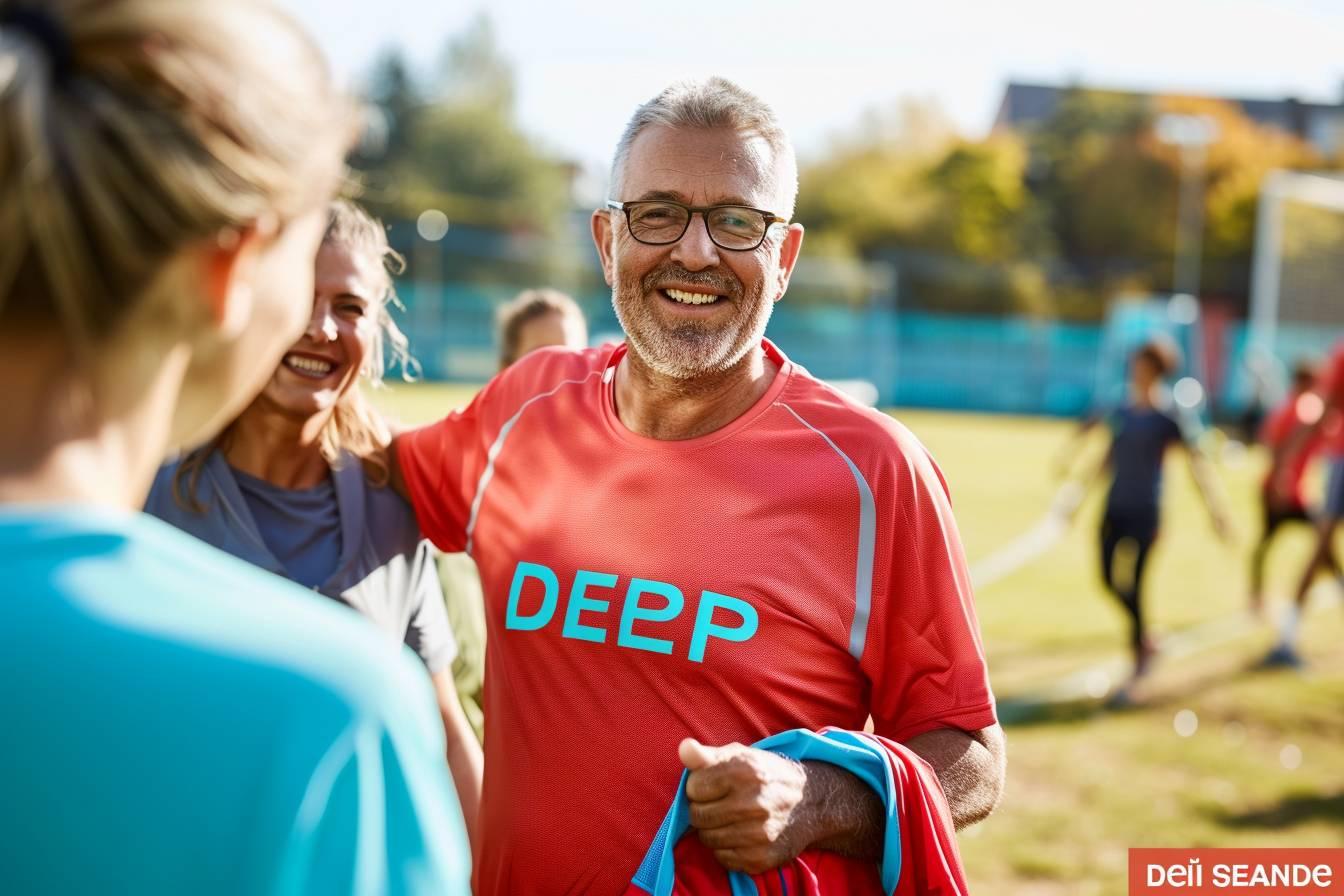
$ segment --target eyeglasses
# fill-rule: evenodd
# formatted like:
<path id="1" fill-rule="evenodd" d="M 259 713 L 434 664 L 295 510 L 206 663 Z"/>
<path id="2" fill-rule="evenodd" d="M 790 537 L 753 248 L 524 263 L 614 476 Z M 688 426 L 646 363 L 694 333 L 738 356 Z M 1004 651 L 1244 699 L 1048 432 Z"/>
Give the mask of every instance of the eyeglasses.
<path id="1" fill-rule="evenodd" d="M 715 245 L 728 251 L 750 251 L 760 247 L 773 224 L 788 224 L 786 219 L 764 210 L 737 205 L 691 206 L 668 200 L 646 200 L 626 202 L 607 200 L 607 208 L 624 212 L 631 235 L 636 241 L 648 245 L 669 245 L 677 242 L 684 236 L 695 212 L 702 215 L 709 236 Z"/>

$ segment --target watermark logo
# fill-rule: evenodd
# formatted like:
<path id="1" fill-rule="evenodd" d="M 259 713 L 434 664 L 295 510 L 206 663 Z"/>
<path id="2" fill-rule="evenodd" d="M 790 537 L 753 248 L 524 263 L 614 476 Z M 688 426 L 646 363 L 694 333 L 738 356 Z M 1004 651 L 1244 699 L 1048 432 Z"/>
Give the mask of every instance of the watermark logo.
<path id="1" fill-rule="evenodd" d="M 1344 895 L 1344 849 L 1326 848 L 1281 848 L 1155 849 L 1134 848 L 1129 850 L 1129 896 L 1155 896 L 1171 894 L 1186 896 L 1325 896 L 1330 893 Z"/>

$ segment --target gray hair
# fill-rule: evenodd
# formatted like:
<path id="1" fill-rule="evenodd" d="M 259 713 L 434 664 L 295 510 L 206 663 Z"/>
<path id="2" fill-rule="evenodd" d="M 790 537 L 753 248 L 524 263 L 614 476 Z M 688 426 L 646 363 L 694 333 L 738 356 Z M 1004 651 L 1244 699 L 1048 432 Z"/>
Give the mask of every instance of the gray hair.
<path id="1" fill-rule="evenodd" d="M 781 127 L 772 109 L 761 99 L 736 84 L 721 77 L 713 77 L 706 80 L 676 82 L 637 109 L 628 122 L 618 143 L 611 171 L 611 189 L 614 198 L 620 198 L 625 165 L 634 142 L 647 127 L 658 125 L 674 128 L 726 129 L 762 138 L 771 149 L 774 160 L 779 168 L 780 186 L 785 194 L 786 207 L 776 212 L 791 218 L 797 193 L 798 176 L 795 156 L 791 141 Z"/>

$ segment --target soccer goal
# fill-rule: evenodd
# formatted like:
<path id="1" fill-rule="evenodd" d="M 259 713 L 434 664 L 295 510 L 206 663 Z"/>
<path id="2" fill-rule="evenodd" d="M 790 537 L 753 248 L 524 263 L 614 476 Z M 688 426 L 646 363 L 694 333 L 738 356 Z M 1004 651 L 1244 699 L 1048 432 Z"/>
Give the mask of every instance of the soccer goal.
<path id="1" fill-rule="evenodd" d="M 1279 171 L 1268 175 L 1261 188 L 1253 261 L 1250 319 L 1249 348 L 1264 359 L 1274 359 L 1280 364 L 1291 364 L 1300 357 L 1323 356 L 1335 341 L 1344 336 L 1344 175 Z"/>

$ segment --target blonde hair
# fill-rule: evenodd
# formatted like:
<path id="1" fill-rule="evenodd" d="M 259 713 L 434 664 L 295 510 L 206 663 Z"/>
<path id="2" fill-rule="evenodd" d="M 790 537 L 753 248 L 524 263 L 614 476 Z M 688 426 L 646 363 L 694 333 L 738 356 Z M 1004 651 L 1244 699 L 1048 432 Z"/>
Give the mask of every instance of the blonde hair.
<path id="1" fill-rule="evenodd" d="M 519 359 L 518 349 L 523 327 L 530 322 L 553 312 L 567 318 L 574 319 L 587 326 L 582 310 L 568 294 L 549 288 L 525 290 L 499 308 L 496 314 L 496 332 L 501 370 Z"/>
<path id="2" fill-rule="evenodd" d="M 404 269 L 405 259 L 389 245 L 384 226 L 358 204 L 342 198 L 331 203 L 322 245 L 341 248 L 372 262 L 382 276 L 375 313 L 377 327 L 359 376 L 375 387 L 381 387 L 389 360 L 400 369 L 404 380 L 417 378 L 420 367 L 409 351 L 409 342 L 392 317 L 390 307 L 401 307 L 394 290 L 393 277 Z M 390 433 L 381 414 L 371 407 L 358 382 L 341 395 L 319 437 L 320 452 L 330 466 L 339 466 L 347 452 L 360 459 L 369 482 L 384 487 L 391 478 L 385 450 L 390 443 Z M 226 449 L 236 420 L 209 443 L 183 456 L 175 472 L 173 482 L 174 498 L 180 506 L 201 514 L 207 507 L 197 498 L 198 483 L 206 462 L 214 452 Z"/>
<path id="3" fill-rule="evenodd" d="M 179 249 L 196 241 L 227 234 L 273 214 L 282 223 L 321 201 L 312 162 L 329 154 L 334 175 L 353 135 L 351 108 L 332 87 L 323 58 L 294 23 L 266 1 L 184 2 L 165 0 L 0 0 L 0 234 L 0 327 L 17 321 L 57 328 L 77 346 L 101 345 L 127 316 L 161 268 Z"/>
<path id="4" fill-rule="evenodd" d="M 404 270 L 405 259 L 389 245 L 384 226 L 360 206 L 347 200 L 338 200 L 332 204 L 323 246 L 339 246 L 376 263 L 383 276 L 376 314 L 377 328 L 360 375 L 375 387 L 380 387 L 389 360 L 401 368 L 403 379 L 412 380 L 418 375 L 419 365 L 410 354 L 408 340 L 391 315 L 391 307 L 401 307 L 394 290 L 393 277 Z M 370 481 L 379 486 L 388 484 L 389 472 L 383 450 L 391 441 L 384 417 L 370 406 L 360 386 L 356 383 L 340 398 L 320 438 L 322 454 L 330 465 L 339 463 L 345 451 L 360 458 Z"/>

